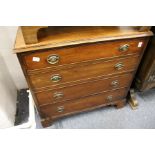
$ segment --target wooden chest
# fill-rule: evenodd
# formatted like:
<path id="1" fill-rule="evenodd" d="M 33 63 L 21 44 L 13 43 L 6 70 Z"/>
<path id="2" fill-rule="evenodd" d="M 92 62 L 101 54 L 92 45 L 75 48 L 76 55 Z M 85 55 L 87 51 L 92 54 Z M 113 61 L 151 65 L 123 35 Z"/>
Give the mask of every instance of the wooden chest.
<path id="1" fill-rule="evenodd" d="M 153 36 L 150 41 L 146 49 L 146 51 L 143 58 L 138 70 L 135 80 L 135 84 L 136 88 L 140 91 L 145 91 L 155 87 L 155 36 Z M 151 29 L 155 35 L 155 27 L 151 27 L 153 28 Z"/>
<path id="2" fill-rule="evenodd" d="M 126 101 L 126 97 L 132 81 L 144 51 L 152 32 L 148 31 L 139 32 L 136 28 L 128 27 L 55 27 L 54 29 L 47 31 L 48 35 L 45 37 L 40 39 L 39 43 L 26 45 L 25 43 L 20 28 L 17 34 L 15 49 L 15 53 L 17 53 L 19 60 L 27 81 L 30 89 L 32 92 L 35 102 L 41 117 L 42 126 L 49 126 L 54 120 L 68 115 L 95 109 L 109 105 L 116 105 L 118 108 L 123 107 Z"/>

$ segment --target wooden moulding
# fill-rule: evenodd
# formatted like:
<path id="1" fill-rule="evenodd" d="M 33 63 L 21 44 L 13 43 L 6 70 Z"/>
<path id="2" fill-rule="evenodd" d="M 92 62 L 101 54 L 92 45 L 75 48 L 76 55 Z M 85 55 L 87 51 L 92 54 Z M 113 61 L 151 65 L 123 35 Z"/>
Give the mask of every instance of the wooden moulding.
<path id="1" fill-rule="evenodd" d="M 48 26 L 21 26 L 21 30 L 24 38 L 25 44 L 34 44 L 38 43 L 38 34 L 39 30 L 44 28 L 48 28 Z M 149 31 L 151 27 L 149 26 L 141 26 L 139 27 L 138 28 L 138 29 L 140 32 Z M 42 35 L 44 35 L 43 33 Z"/>
<path id="2" fill-rule="evenodd" d="M 21 26 L 22 33 L 24 38 L 25 44 L 33 44 L 38 43 L 38 31 L 43 28 L 47 28 L 49 26 Z"/>
<path id="3" fill-rule="evenodd" d="M 86 27 L 80 26 L 82 27 L 76 26 L 51 26 L 47 27 L 47 26 L 43 27 L 41 25 L 38 29 L 38 27 L 34 27 L 30 30 L 26 27 L 21 27 L 18 29 L 15 43 L 14 48 L 14 53 L 19 53 L 23 52 L 39 50 L 44 49 L 54 48 L 67 46 L 83 44 L 94 43 L 99 42 L 126 39 L 134 38 L 147 37 L 151 36 L 154 34 L 150 31 L 139 31 L 140 27 L 131 27 L 125 26 L 127 27 L 112 26 L 106 27 L 108 26 L 84 26 Z M 32 32 L 33 30 L 37 33 L 37 37 Z M 23 32 L 26 32 L 27 35 L 24 35 Z M 26 38 L 25 36 L 27 36 L 27 40 Z M 33 41 L 34 43 L 31 42 Z"/>
<path id="4" fill-rule="evenodd" d="M 139 29 L 139 31 L 149 31 L 151 28 L 151 26 L 141 26 Z"/>

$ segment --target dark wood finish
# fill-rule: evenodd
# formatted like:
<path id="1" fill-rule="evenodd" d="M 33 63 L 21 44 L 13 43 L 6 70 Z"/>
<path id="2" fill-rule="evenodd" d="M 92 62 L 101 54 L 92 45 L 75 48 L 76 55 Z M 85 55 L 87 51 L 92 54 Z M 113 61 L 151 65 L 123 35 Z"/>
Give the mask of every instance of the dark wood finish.
<path id="1" fill-rule="evenodd" d="M 129 73 L 118 76 L 106 78 L 100 78 L 86 82 L 81 83 L 77 85 L 73 85 L 57 89 L 51 90 L 46 89 L 46 91 L 37 92 L 35 95 L 36 95 L 38 102 L 39 106 L 42 106 L 48 104 L 53 104 L 67 100 L 77 99 L 83 97 L 84 97 L 98 93 L 109 90 L 121 88 L 128 87 L 130 83 L 127 81 L 131 81 L 133 77 L 133 72 Z M 57 97 L 56 95 L 57 93 Z"/>
<path id="2" fill-rule="evenodd" d="M 140 47 L 138 47 L 139 42 L 141 42 L 145 43 L 145 39 L 147 38 L 137 38 L 135 39 L 120 40 L 118 41 L 108 42 L 84 45 L 74 47 L 70 47 L 52 50 L 45 50 L 43 53 L 43 51 L 31 53 L 24 53 L 23 60 L 25 63 L 25 67 L 29 70 L 39 69 L 47 67 L 56 67 L 60 65 L 62 65 L 74 63 L 79 63 L 82 61 L 87 61 L 104 58 L 104 59 L 108 58 L 115 57 L 125 56 L 133 54 L 140 54 L 141 50 L 145 45 L 144 44 Z M 58 63 L 54 64 L 49 64 L 47 61 L 48 56 L 52 55 L 54 54 L 55 56 L 55 54 L 59 56 L 59 60 Z M 126 51 L 120 51 L 119 48 L 127 43 L 129 45 L 129 49 Z M 39 58 L 40 60 L 39 62 L 33 61 L 33 58 Z"/>
<path id="3" fill-rule="evenodd" d="M 115 103 L 115 101 L 125 98 L 127 91 L 126 93 L 125 89 L 118 89 L 116 90 L 98 94 L 83 98 L 70 101 L 64 102 L 65 103 L 50 104 L 43 106 L 40 107 L 41 115 L 42 113 L 43 117 L 54 118 L 52 119 L 68 115 L 73 113 L 77 113 L 83 111 L 85 111 L 98 106 L 103 105 L 110 105 Z M 112 99 L 107 99 L 110 97 L 112 97 Z"/>
<path id="4" fill-rule="evenodd" d="M 136 76 L 136 80 L 135 83 L 136 89 L 137 87 L 139 91 L 145 91 L 155 87 L 155 36 L 153 36 L 146 50 L 145 54 L 143 58 L 143 60 L 139 68 L 138 72 Z M 152 27 L 152 30 L 155 34 L 155 27 Z"/>
<path id="5" fill-rule="evenodd" d="M 65 85 L 72 82 L 85 81 L 85 80 L 95 78 L 99 76 L 104 76 L 115 75 L 119 73 L 125 72 L 132 71 L 136 68 L 139 56 L 140 55 L 135 55 L 137 56 L 134 56 L 126 58 L 117 59 L 105 61 L 96 61 L 93 63 L 88 65 L 82 66 L 84 65 L 80 66 L 77 65 L 72 68 L 68 68 L 55 71 L 51 70 L 46 72 L 41 72 L 29 75 L 30 80 L 32 87 L 36 90 L 43 87 L 57 87 L 61 84 L 65 84 Z M 53 77 L 55 75 L 59 75 L 62 79 L 58 82 L 53 82 L 51 79 L 52 75 Z M 122 64 L 124 66 L 120 69 L 117 69 L 116 66 L 118 64 Z"/>
<path id="6" fill-rule="evenodd" d="M 153 34 L 149 31 L 139 31 L 139 28 L 127 27 L 53 27 L 53 30 L 45 31 L 50 33 L 39 40 L 39 43 L 26 45 L 24 44 L 20 31 L 18 31 L 15 47 L 15 50 L 18 56 L 22 68 L 36 104 L 41 117 L 41 122 L 44 127 L 49 126 L 51 122 L 61 117 L 98 108 L 109 105 L 116 105 L 117 109 L 123 107 L 126 101 L 126 97 L 132 81 L 150 36 Z M 48 59 L 52 64 L 47 63 L 47 57 L 52 54 L 57 54 Z M 61 75 L 52 79 L 60 81 L 56 82 L 50 80 L 53 75 Z M 115 81 L 114 85 L 111 84 Z"/>

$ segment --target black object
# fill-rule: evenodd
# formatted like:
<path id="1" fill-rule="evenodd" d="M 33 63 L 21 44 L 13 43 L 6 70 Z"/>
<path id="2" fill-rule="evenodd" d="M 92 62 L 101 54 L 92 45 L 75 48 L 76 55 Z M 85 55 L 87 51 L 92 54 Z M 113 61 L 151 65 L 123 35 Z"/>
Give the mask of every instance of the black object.
<path id="1" fill-rule="evenodd" d="M 29 117 L 29 101 L 27 89 L 20 89 L 22 90 L 18 91 L 17 96 L 17 107 L 16 112 L 15 121 L 14 125 L 16 125 L 14 126 L 22 124 L 27 122 Z"/>

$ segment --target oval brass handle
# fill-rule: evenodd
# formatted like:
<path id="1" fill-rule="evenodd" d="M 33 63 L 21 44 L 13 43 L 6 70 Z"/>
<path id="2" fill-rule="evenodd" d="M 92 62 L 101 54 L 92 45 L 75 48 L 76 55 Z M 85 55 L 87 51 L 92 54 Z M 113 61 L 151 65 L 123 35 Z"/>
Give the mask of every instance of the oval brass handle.
<path id="1" fill-rule="evenodd" d="M 119 47 L 119 51 L 124 52 L 128 50 L 129 49 L 129 45 L 128 44 L 124 44 L 126 45 L 123 45 Z"/>
<path id="2" fill-rule="evenodd" d="M 57 112 L 61 112 L 60 113 L 64 111 L 64 106 L 59 106 L 61 107 L 57 107 Z"/>
<path id="3" fill-rule="evenodd" d="M 54 54 L 53 55 L 49 55 L 47 58 L 47 62 L 50 64 L 55 64 L 59 62 L 60 57 L 58 55 Z"/>
<path id="4" fill-rule="evenodd" d="M 113 96 L 111 95 L 110 94 L 107 98 L 108 101 L 112 101 L 113 100 Z"/>
<path id="5" fill-rule="evenodd" d="M 63 98 L 64 94 L 61 92 L 55 92 L 53 96 L 56 100 L 57 99 Z"/>
<path id="6" fill-rule="evenodd" d="M 118 71 L 119 70 L 123 68 L 124 66 L 124 64 L 120 62 L 116 64 L 115 67 Z"/>
<path id="7" fill-rule="evenodd" d="M 53 75 L 51 78 L 52 82 L 58 82 L 63 78 L 61 76 L 57 74 L 58 75 Z"/>
<path id="8" fill-rule="evenodd" d="M 119 84 L 118 80 L 114 80 L 116 81 L 112 81 L 111 84 L 113 87 L 117 87 Z"/>

